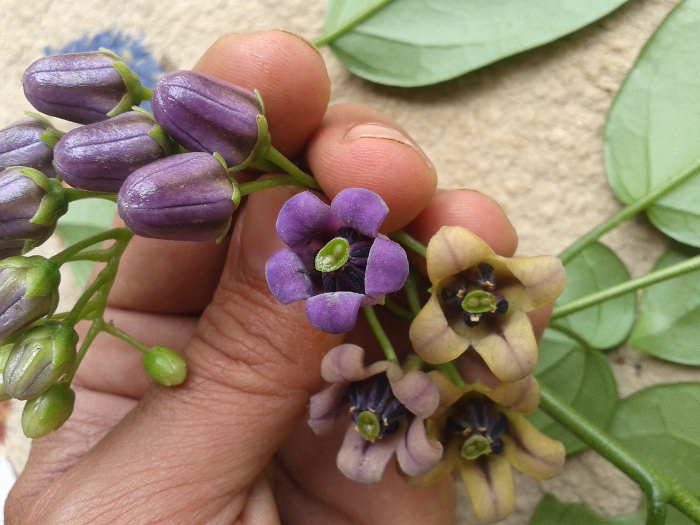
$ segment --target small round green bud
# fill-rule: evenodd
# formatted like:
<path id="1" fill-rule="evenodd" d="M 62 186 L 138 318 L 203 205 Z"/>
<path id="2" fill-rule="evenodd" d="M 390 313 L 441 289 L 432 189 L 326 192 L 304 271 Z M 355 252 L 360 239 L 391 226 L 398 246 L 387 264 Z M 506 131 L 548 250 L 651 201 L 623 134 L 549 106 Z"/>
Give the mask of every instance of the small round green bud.
<path id="1" fill-rule="evenodd" d="M 143 367 L 147 374 L 155 381 L 166 386 L 175 386 L 184 382 L 187 374 L 187 366 L 183 358 L 173 350 L 167 347 L 161 346 L 155 346 L 146 353 L 143 358 Z"/>
<path id="2" fill-rule="evenodd" d="M 6 395 L 18 399 L 32 399 L 46 391 L 62 376 L 72 368 L 76 359 L 76 348 L 79 338 L 73 327 L 56 321 L 49 321 L 44 324 L 35 326 L 25 331 L 14 345 L 8 357 L 3 374 Z"/>
<path id="3" fill-rule="evenodd" d="M 60 428 L 68 419 L 72 413 L 75 401 L 75 393 L 66 382 L 53 385 L 44 393 L 26 403 L 22 414 L 22 426 L 24 434 L 29 438 L 38 439 Z"/>

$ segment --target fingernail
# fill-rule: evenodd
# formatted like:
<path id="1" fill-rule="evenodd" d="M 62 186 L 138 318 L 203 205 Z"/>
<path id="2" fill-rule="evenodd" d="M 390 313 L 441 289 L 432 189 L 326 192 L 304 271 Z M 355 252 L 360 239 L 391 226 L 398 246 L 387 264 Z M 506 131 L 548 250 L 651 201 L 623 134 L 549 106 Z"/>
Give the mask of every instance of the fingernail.
<path id="1" fill-rule="evenodd" d="M 432 163 L 421 149 L 413 140 L 396 129 L 382 124 L 374 123 L 364 123 L 353 126 L 345 136 L 345 140 L 354 140 L 362 138 L 376 138 L 394 141 L 407 146 L 419 152 L 429 166 L 434 169 L 434 167 Z"/>
<path id="2" fill-rule="evenodd" d="M 236 230 L 234 234 L 234 239 L 240 247 L 240 260 L 253 272 L 257 274 L 264 274 L 266 262 L 273 253 L 285 247 L 278 235 L 276 229 L 277 216 L 283 204 L 297 192 L 289 188 L 279 187 L 251 194 L 248 199 L 236 222 Z"/>

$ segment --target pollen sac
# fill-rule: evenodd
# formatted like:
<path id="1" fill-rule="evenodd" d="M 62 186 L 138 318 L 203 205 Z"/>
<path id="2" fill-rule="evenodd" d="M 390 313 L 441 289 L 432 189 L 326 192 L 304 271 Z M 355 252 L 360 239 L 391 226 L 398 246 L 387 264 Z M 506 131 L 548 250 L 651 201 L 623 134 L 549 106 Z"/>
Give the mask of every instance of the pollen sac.
<path id="1" fill-rule="evenodd" d="M 43 113 L 82 124 L 88 124 L 101 121 L 129 110 L 143 100 L 144 94 L 138 76 L 129 69 L 119 56 L 106 49 L 101 51 L 47 56 L 36 61 L 25 71 L 22 81 L 25 95 L 34 108 Z"/>
<path id="2" fill-rule="evenodd" d="M 55 128 L 45 119 L 37 115 L 31 115 L 14 123 L 0 131 L 0 171 L 5 168 L 16 166 L 30 167 L 40 171 L 49 178 L 55 177 L 55 172 L 52 164 L 53 156 L 53 147 L 63 134 Z"/>
<path id="3" fill-rule="evenodd" d="M 186 153 L 167 157 L 136 170 L 125 181 L 118 195 L 118 213 L 127 226 L 137 235 L 152 238 L 191 241 L 210 241 L 222 239 L 228 230 L 235 208 L 234 197 L 237 193 L 225 167 L 215 156 L 205 153 Z"/>
<path id="4" fill-rule="evenodd" d="M 93 191 L 117 193 L 128 175 L 142 167 L 175 152 L 178 147 L 155 122 L 149 114 L 141 111 L 130 111 L 110 119 L 74 129 L 62 137 L 55 147 L 53 164 L 57 173 L 69 184 L 76 188 Z"/>
<path id="5" fill-rule="evenodd" d="M 171 136 L 187 150 L 220 154 L 229 166 L 242 168 L 250 161 L 259 143 L 269 140 L 266 124 L 260 129 L 260 119 L 264 120 L 264 110 L 261 102 L 256 94 L 238 86 L 232 85 L 210 76 L 193 71 L 176 71 L 165 76 L 156 84 L 151 101 L 152 108 L 155 119 L 165 130 Z"/>

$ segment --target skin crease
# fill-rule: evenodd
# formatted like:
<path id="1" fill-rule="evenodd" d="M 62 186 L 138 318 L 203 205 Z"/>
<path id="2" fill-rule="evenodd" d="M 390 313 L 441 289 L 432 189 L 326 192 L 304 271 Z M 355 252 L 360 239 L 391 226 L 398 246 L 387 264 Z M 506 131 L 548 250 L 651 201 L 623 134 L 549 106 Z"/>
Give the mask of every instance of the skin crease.
<path id="1" fill-rule="evenodd" d="M 238 214 L 231 237 L 219 246 L 134 239 L 124 256 L 105 317 L 147 345 L 168 345 L 185 356 L 189 371 L 185 384 L 170 389 L 149 383 L 142 370 L 140 352 L 104 334 L 98 337 L 75 377 L 77 400 L 73 418 L 60 430 L 34 442 L 29 462 L 9 497 L 5 515 L 7 524 L 262 524 L 452 524 L 456 497 L 450 479 L 420 490 L 406 485 L 390 463 L 380 484 L 367 486 L 345 479 L 335 467 L 335 457 L 345 429 L 341 424 L 331 436 L 315 437 L 305 422 L 308 398 L 323 386 L 318 365 L 325 352 L 344 338 L 315 331 L 305 318 L 303 302 L 283 306 L 270 295 L 264 280 L 264 263 L 270 254 L 283 246 L 273 229 L 278 209 L 294 190 L 279 188 L 251 195 Z M 401 132 L 396 124 L 375 110 L 357 104 L 327 108 L 330 88 L 322 58 L 308 42 L 280 30 L 253 34 L 224 36 L 210 48 L 195 69 L 263 93 L 275 146 L 289 156 L 303 155 L 329 197 L 346 187 L 365 185 L 390 202 L 389 229 L 407 226 L 424 244 L 442 224 L 459 225 L 475 230 L 501 255 L 511 255 L 517 244 L 515 233 L 500 207 L 480 193 L 462 191 L 444 192 L 433 197 L 436 181 L 434 169 L 418 150 L 400 141 L 373 136 L 345 140 L 354 125 L 378 123 Z M 376 351 L 376 345 L 361 324 L 349 339 Z M 401 332 L 388 334 L 405 348 L 406 323 L 387 323 Z M 548 312 L 537 316 L 535 330 L 542 332 Z M 356 155 L 361 159 L 362 171 L 348 169 Z M 370 182 L 373 166 L 382 166 Z"/>

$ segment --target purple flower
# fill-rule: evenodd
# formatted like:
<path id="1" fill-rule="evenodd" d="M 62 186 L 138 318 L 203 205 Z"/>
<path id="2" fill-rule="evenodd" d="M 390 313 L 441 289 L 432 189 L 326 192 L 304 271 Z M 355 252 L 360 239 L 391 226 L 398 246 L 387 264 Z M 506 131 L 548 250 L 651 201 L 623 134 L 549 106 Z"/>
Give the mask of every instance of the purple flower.
<path id="1" fill-rule="evenodd" d="M 25 95 L 28 101 L 40 112 L 82 124 L 98 122 L 120 113 L 130 110 L 132 106 L 141 104 L 144 94 L 138 76 L 129 69 L 119 56 L 107 50 L 100 51 L 47 56 L 36 61 L 25 71 L 22 81 Z"/>
<path id="2" fill-rule="evenodd" d="M 56 145 L 54 152 L 54 165 L 58 174 L 71 186 L 85 190 L 117 193 L 127 176 L 137 169 L 175 152 L 176 146 L 148 114 L 140 111 L 129 111 L 108 120 L 80 127 L 68 132 Z"/>
<path id="3" fill-rule="evenodd" d="M 263 118 L 264 110 L 256 94 L 245 89 L 204 74 L 193 71 L 176 71 L 165 76 L 156 84 L 151 101 L 152 111 L 157 122 L 178 142 L 188 150 L 220 154 L 230 167 L 243 167 L 251 158 L 259 142 L 268 136 L 265 132 L 262 137 L 259 131 L 258 116 Z"/>
<path id="4" fill-rule="evenodd" d="M 388 361 L 380 361 L 364 367 L 364 350 L 356 345 L 345 344 L 332 349 L 323 359 L 321 369 L 323 378 L 333 384 L 311 398 L 309 424 L 315 433 L 321 435 L 328 433 L 350 403 L 349 413 L 354 424 L 349 427 L 337 458 L 337 466 L 348 478 L 365 483 L 379 482 L 388 462 L 395 453 L 401 470 L 410 476 L 419 476 L 434 468 L 442 456 L 442 444 L 426 435 L 424 420 L 432 415 L 438 407 L 440 396 L 437 388 L 427 374 L 416 370 L 405 372 L 397 365 Z"/>
<path id="5" fill-rule="evenodd" d="M 0 170 L 13 166 L 31 167 L 40 171 L 48 177 L 54 178 L 56 174 L 52 165 L 53 153 L 53 147 L 61 136 L 62 132 L 58 131 L 45 119 L 37 115 L 31 115 L 26 118 L 20 120 L 1 130 L 0 131 Z"/>
<path id="6" fill-rule="evenodd" d="M 288 247 L 273 254 L 266 265 L 266 278 L 273 295 L 284 304 L 306 299 L 306 314 L 313 326 L 328 333 L 342 333 L 351 330 L 355 325 L 359 307 L 380 303 L 385 294 L 397 291 L 402 287 L 407 277 L 409 268 L 405 251 L 397 244 L 378 233 L 379 227 L 388 212 L 387 206 L 377 194 L 362 188 L 350 188 L 340 192 L 329 206 L 308 191 L 295 196 L 284 204 L 277 221 L 277 232 Z"/>
<path id="7" fill-rule="evenodd" d="M 222 238 L 228 230 L 236 205 L 234 201 L 234 187 L 223 164 L 215 157 L 207 153 L 185 153 L 164 158 L 134 171 L 125 181 L 118 195 L 118 213 L 125 223 L 134 233 L 143 237 L 187 241 L 212 241 Z"/>

